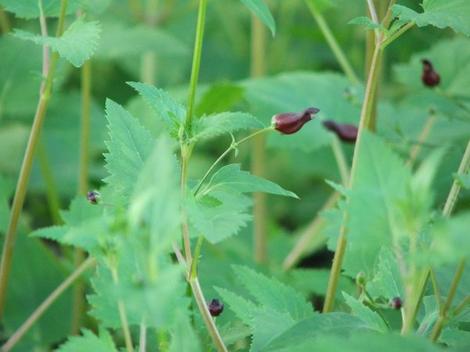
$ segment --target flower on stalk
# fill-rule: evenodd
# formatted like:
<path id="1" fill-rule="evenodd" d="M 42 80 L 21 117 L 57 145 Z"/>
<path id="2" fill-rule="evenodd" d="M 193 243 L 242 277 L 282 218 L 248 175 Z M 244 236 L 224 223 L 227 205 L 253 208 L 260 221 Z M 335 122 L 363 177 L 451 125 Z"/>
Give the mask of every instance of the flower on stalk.
<path id="1" fill-rule="evenodd" d="M 221 302 L 217 299 L 212 299 L 210 303 L 208 304 L 208 308 L 211 315 L 211 316 L 215 317 L 220 315 L 223 311 L 224 307 L 223 303 Z"/>
<path id="2" fill-rule="evenodd" d="M 391 299 L 390 298 L 389 305 L 390 307 L 396 310 L 402 309 L 403 303 L 400 297 L 395 297 Z"/>
<path id="3" fill-rule="evenodd" d="M 429 60 L 423 58 L 422 62 L 423 66 L 423 70 L 421 78 L 424 85 L 431 88 L 436 86 L 439 85 L 440 81 L 440 76 L 435 70 L 432 64 Z"/>
<path id="4" fill-rule="evenodd" d="M 314 116 L 314 115 L 320 111 L 318 108 L 311 107 L 300 113 L 295 113 L 291 112 L 285 113 L 281 113 L 277 114 L 272 117 L 272 124 L 276 130 L 283 134 L 292 134 L 298 131 L 302 128 L 304 124 L 311 120 Z"/>
<path id="5" fill-rule="evenodd" d="M 98 191 L 89 191 L 86 196 L 88 201 L 92 204 L 97 204 L 99 200 L 101 195 L 100 194 Z"/>
<path id="6" fill-rule="evenodd" d="M 357 138 L 358 133 L 358 129 L 355 125 L 349 124 L 341 124 L 336 122 L 332 120 L 323 120 L 323 126 L 330 131 L 336 134 L 339 139 L 345 142 L 350 143 L 355 143 Z"/>

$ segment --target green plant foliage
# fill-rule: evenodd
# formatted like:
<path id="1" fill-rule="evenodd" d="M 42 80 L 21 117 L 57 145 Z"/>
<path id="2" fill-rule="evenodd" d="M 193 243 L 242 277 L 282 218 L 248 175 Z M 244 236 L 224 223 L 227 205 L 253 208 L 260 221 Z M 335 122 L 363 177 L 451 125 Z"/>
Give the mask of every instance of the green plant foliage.
<path id="1" fill-rule="evenodd" d="M 241 0 L 242 3 L 253 12 L 253 14 L 259 18 L 270 30 L 273 36 L 275 36 L 276 28 L 275 21 L 268 7 L 263 0 Z"/>
<path id="2" fill-rule="evenodd" d="M 239 112 L 225 112 L 217 114 L 204 116 L 196 121 L 194 128 L 194 140 L 208 140 L 213 138 L 231 133 L 234 133 L 243 130 L 248 130 L 258 128 L 264 128 L 263 124 L 250 114 Z"/>
<path id="3" fill-rule="evenodd" d="M 390 249 L 382 248 L 379 254 L 378 261 L 375 267 L 373 278 L 367 284 L 367 290 L 372 297 L 381 297 L 387 300 L 396 297 L 404 297 L 404 291 L 402 286 L 401 277 L 399 270 L 397 261 L 393 253 Z"/>
<path id="4" fill-rule="evenodd" d="M 208 240 L 213 243 L 219 242 L 238 233 L 239 230 L 247 224 L 251 217 L 247 212 L 252 201 L 242 193 L 251 192 L 261 192 L 297 198 L 295 194 L 286 190 L 274 183 L 241 170 L 239 164 L 232 164 L 220 168 L 211 178 L 206 184 L 202 185 L 200 192 L 195 196 L 189 195 L 186 202 L 189 219 L 194 228 L 193 235 L 196 236 L 202 235 Z"/>
<path id="5" fill-rule="evenodd" d="M 413 21 L 420 27 L 431 25 L 442 29 L 443 28 L 450 27 L 455 31 L 470 36 L 470 4 L 464 0 L 423 0 L 422 5 L 423 9 L 423 13 L 418 13 L 404 6 L 396 5 L 393 7 L 394 15 L 405 21 Z"/>
<path id="6" fill-rule="evenodd" d="M 178 352 L 182 351 L 193 352 L 198 352 L 202 351 L 201 346 L 199 339 L 191 325 L 190 320 L 188 316 L 180 313 L 176 319 L 174 326 L 171 328 L 172 334 L 171 344 L 169 348 L 169 352 Z"/>
<path id="7" fill-rule="evenodd" d="M 186 115 L 186 108 L 177 102 L 165 91 L 144 83 L 134 82 L 130 82 L 129 85 L 135 89 L 153 109 L 158 118 L 162 119 L 164 121 L 168 131 L 171 136 L 176 137 L 180 127 Z"/>
<path id="8" fill-rule="evenodd" d="M 21 39 L 31 41 L 39 45 L 46 45 L 50 47 L 69 62 L 76 67 L 80 67 L 87 60 L 92 56 L 96 49 L 100 36 L 101 29 L 99 23 L 95 21 L 91 22 L 86 22 L 81 19 L 78 19 L 68 27 L 60 38 L 50 37 L 45 37 L 21 30 L 16 30 L 14 34 L 17 37 Z"/>
<path id="9" fill-rule="evenodd" d="M 105 180 L 108 184 L 112 185 L 113 193 L 117 195 L 126 202 L 129 199 L 133 191 L 135 182 L 147 159 L 151 153 L 154 144 L 154 140 L 148 131 L 140 125 L 140 123 L 121 106 L 111 100 L 107 100 L 106 105 L 106 114 L 108 122 L 109 134 L 109 141 L 107 142 L 108 152 L 105 156 L 106 160 L 106 167 L 110 175 Z"/>
<path id="10" fill-rule="evenodd" d="M 347 305 L 351 308 L 352 315 L 356 316 L 366 323 L 367 327 L 371 329 L 371 330 L 375 330 L 379 332 L 385 332 L 389 330 L 386 324 L 379 314 L 375 312 L 368 307 L 363 304 L 355 298 L 351 296 L 344 292 L 342 293 Z"/>
<path id="11" fill-rule="evenodd" d="M 196 115 L 200 116 L 221 113 L 232 110 L 235 105 L 243 99 L 245 91 L 240 85 L 227 82 L 223 82 L 212 85 L 202 96 L 196 107 Z"/>
<path id="12" fill-rule="evenodd" d="M 105 329 L 101 329 L 99 337 L 94 334 L 88 330 L 82 330 L 82 336 L 70 337 L 66 343 L 60 346 L 60 348 L 56 351 L 63 352 L 83 352 L 87 351 L 106 352 L 116 352 L 118 351 L 113 341 L 111 336 Z"/>
<path id="13" fill-rule="evenodd" d="M 17 17 L 29 19 L 39 17 L 40 13 L 39 9 L 38 2 L 34 0 L 26 0 L 22 1 L 10 0 L 0 0 L 0 4 L 8 11 L 14 13 Z M 52 16 L 56 17 L 59 15 L 61 3 L 61 0 L 43 0 L 43 6 L 44 12 L 46 16 Z M 72 13 L 78 9 L 81 2 L 86 2 L 87 4 L 88 0 L 68 0 L 67 12 Z M 97 2 L 101 2 L 104 0 L 100 0 Z"/>

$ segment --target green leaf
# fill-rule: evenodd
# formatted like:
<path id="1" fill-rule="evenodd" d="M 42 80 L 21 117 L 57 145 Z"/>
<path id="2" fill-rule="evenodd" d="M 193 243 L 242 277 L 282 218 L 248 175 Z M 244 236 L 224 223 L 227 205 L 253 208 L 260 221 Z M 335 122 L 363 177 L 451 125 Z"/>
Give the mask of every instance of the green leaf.
<path id="1" fill-rule="evenodd" d="M 151 233 L 151 238 L 150 247 L 160 251 L 170 249 L 172 243 L 180 233 L 179 228 L 181 215 L 180 208 L 179 171 L 173 149 L 170 141 L 162 137 L 158 141 L 152 153 L 146 162 L 137 180 L 131 200 L 128 215 L 129 223 L 136 227 L 140 226 L 144 223 L 148 225 Z"/>
<path id="2" fill-rule="evenodd" d="M 372 280 L 367 282 L 367 289 L 369 294 L 374 298 L 382 298 L 387 300 L 396 297 L 404 297 L 404 291 L 397 262 L 392 250 L 383 247 L 379 253 L 378 262 L 375 267 Z"/>
<path id="3" fill-rule="evenodd" d="M 171 343 L 169 348 L 169 352 L 198 352 L 202 351 L 201 346 L 199 339 L 194 330 L 191 324 L 190 318 L 188 312 L 185 314 L 180 311 L 177 315 L 174 325 L 171 330 Z"/>
<path id="4" fill-rule="evenodd" d="M 263 0 L 241 0 L 242 3 L 252 11 L 255 16 L 259 18 L 270 30 L 273 36 L 275 36 L 276 28 L 275 21 L 269 9 L 269 8 Z"/>
<path id="5" fill-rule="evenodd" d="M 90 330 L 82 329 L 82 336 L 73 336 L 68 339 L 68 341 L 59 347 L 58 352 L 86 352 L 90 351 L 99 352 L 117 352 L 118 350 L 115 345 L 110 334 L 104 329 L 100 329 L 100 335 L 99 337 L 94 334 Z"/>
<path id="6" fill-rule="evenodd" d="M 251 174 L 249 172 L 240 170 L 240 164 L 231 164 L 222 167 L 213 175 L 207 185 L 203 186 L 201 189 L 201 194 L 209 194 L 220 188 L 225 189 L 229 189 L 240 193 L 253 192 L 261 192 L 290 197 L 299 199 L 295 193 L 285 190 L 280 186 L 272 182 Z"/>
<path id="7" fill-rule="evenodd" d="M 470 174 L 463 175 L 455 174 L 454 175 L 454 179 L 459 183 L 462 188 L 466 189 L 470 189 Z"/>
<path id="8" fill-rule="evenodd" d="M 121 60 L 132 57 L 138 57 L 148 52 L 154 52 L 160 57 L 168 57 L 172 59 L 176 57 L 183 57 L 187 55 L 189 51 L 187 45 L 176 37 L 164 30 L 142 25 L 134 25 L 132 26 L 126 25 L 120 21 L 108 22 L 103 23 L 103 30 L 102 37 L 96 52 L 96 57 L 101 59 L 110 60 Z"/>
<path id="9" fill-rule="evenodd" d="M 394 15 L 405 21 L 413 21 L 420 27 L 431 25 L 442 29 L 448 27 L 452 28 L 455 31 L 470 36 L 470 3 L 465 0 L 423 0 L 422 6 L 423 8 L 423 13 L 418 13 L 402 5 L 395 5 L 393 8 Z"/>
<path id="10" fill-rule="evenodd" d="M 21 39 L 31 41 L 39 45 L 46 45 L 50 47 L 74 66 L 79 67 L 92 56 L 98 44 L 101 29 L 98 22 L 86 22 L 81 19 L 79 19 L 70 25 L 60 38 L 52 37 L 45 37 L 21 30 L 15 30 L 14 35 Z"/>
<path id="11" fill-rule="evenodd" d="M 338 3 L 337 5 L 338 0 L 306 0 L 307 4 L 312 7 L 317 11 L 321 13 L 324 12 L 329 9 L 333 8 L 338 5 Z"/>
<path id="12" fill-rule="evenodd" d="M 199 116 L 221 113 L 232 110 L 236 104 L 240 102 L 244 96 L 245 91 L 244 88 L 239 85 L 228 82 L 213 84 L 202 96 L 196 107 L 196 115 Z"/>
<path id="13" fill-rule="evenodd" d="M 5 178 L 0 174 L 0 232 L 6 232 L 8 224 L 9 218 L 10 213 L 9 200 L 12 190 L 12 184 Z"/>
<path id="14" fill-rule="evenodd" d="M 30 236 L 43 238 L 56 241 L 63 244 L 75 246 L 92 253 L 96 251 L 100 245 L 103 238 L 107 232 L 107 225 L 103 213 L 103 207 L 91 204 L 81 195 L 73 200 L 68 211 L 60 212 L 65 225 L 48 227 L 34 231 Z"/>
<path id="15" fill-rule="evenodd" d="M 369 308 L 353 297 L 349 295 L 345 292 L 342 293 L 347 305 L 350 307 L 353 315 L 361 319 L 366 325 L 366 326 L 372 330 L 375 330 L 379 332 L 387 332 L 388 328 L 384 321 L 380 316 L 380 315 L 373 311 Z"/>
<path id="16" fill-rule="evenodd" d="M 129 82 L 128 84 L 136 90 L 153 109 L 157 116 L 164 121 L 171 136 L 177 137 L 178 131 L 186 116 L 186 108 L 177 102 L 167 93 L 163 90 L 147 84 L 138 82 Z"/>
<path id="17" fill-rule="evenodd" d="M 348 22 L 348 24 L 358 25 L 363 26 L 369 29 L 376 30 L 374 29 L 384 30 L 385 28 L 380 24 L 374 23 L 370 17 L 362 16 L 361 16 L 353 19 Z"/>
<path id="18" fill-rule="evenodd" d="M 111 185 L 114 193 L 126 202 L 130 197 L 133 191 L 135 183 L 143 167 L 145 162 L 151 153 L 154 144 L 154 140 L 149 132 L 141 126 L 139 122 L 123 108 L 116 103 L 108 99 L 106 102 L 106 114 L 108 122 L 109 135 L 109 139 L 106 143 L 109 152 L 105 154 L 106 163 L 106 167 L 110 175 L 104 180 Z"/>
<path id="19" fill-rule="evenodd" d="M 196 121 L 194 124 L 194 140 L 206 140 L 227 134 L 236 132 L 241 130 L 260 129 L 265 126 L 251 114 L 239 112 L 225 112 L 208 116 L 204 116 Z"/>
<path id="20" fill-rule="evenodd" d="M 38 1 L 34 0 L 0 0 L 0 4 L 8 11 L 14 13 L 17 17 L 29 19 L 36 18 L 40 16 Z M 58 17 L 60 12 L 61 0 L 42 0 L 44 13 L 48 17 Z M 83 0 L 68 0 L 67 13 L 70 14 L 74 12 L 78 9 L 80 4 Z"/>

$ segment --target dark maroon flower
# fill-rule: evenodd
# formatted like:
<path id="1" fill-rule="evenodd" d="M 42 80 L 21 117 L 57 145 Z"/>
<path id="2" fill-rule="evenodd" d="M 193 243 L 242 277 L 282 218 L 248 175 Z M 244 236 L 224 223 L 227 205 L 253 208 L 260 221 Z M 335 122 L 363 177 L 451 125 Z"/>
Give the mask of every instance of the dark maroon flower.
<path id="1" fill-rule="evenodd" d="M 403 303 L 400 297 L 395 297 L 389 300 L 389 306 L 394 309 L 398 310 L 402 308 Z"/>
<path id="2" fill-rule="evenodd" d="M 355 143 L 357 138 L 358 133 L 358 129 L 355 125 L 349 124 L 339 124 L 332 120 L 323 120 L 323 126 L 330 131 L 334 132 L 340 140 L 349 143 Z"/>
<path id="3" fill-rule="evenodd" d="M 97 204 L 100 198 L 100 193 L 96 191 L 89 191 L 87 194 L 87 200 L 92 204 Z"/>
<path id="4" fill-rule="evenodd" d="M 223 311 L 224 307 L 223 303 L 221 302 L 217 299 L 212 299 L 210 303 L 208 304 L 208 308 L 211 315 L 211 316 L 215 317 L 220 315 Z"/>
<path id="5" fill-rule="evenodd" d="M 422 62 L 423 66 L 423 70 L 421 78 L 424 85 L 430 87 L 434 87 L 440 84 L 440 75 L 435 71 L 433 66 L 431 62 L 427 59 L 423 59 Z"/>
<path id="6" fill-rule="evenodd" d="M 319 109 L 311 107 L 300 113 L 294 113 L 290 112 L 277 114 L 272 117 L 272 123 L 275 129 L 283 134 L 292 134 L 298 131 L 302 128 L 304 124 L 311 120 L 315 114 L 319 112 Z"/>

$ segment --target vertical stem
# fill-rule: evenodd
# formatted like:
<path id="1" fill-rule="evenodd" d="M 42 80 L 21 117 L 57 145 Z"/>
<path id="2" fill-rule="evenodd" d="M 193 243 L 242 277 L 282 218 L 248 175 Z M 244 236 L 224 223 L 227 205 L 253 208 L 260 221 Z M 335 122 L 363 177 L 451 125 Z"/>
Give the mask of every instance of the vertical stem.
<path id="1" fill-rule="evenodd" d="M 254 257 L 256 262 L 261 263 L 265 262 L 267 258 L 267 222 L 266 195 L 263 193 L 254 193 L 253 221 L 254 227 Z M 251 66 L 250 71 L 253 78 L 264 76 L 266 69 L 265 65 L 266 59 L 266 29 L 259 19 L 258 20 L 253 14 L 251 24 Z M 251 173 L 257 176 L 263 176 L 265 169 L 266 158 L 265 151 L 265 135 L 259 135 L 254 138 L 252 142 L 252 152 Z"/>
<path id="2" fill-rule="evenodd" d="M 146 352 L 146 346 L 147 336 L 146 338 L 147 332 L 147 328 L 145 323 L 145 319 L 142 319 L 140 326 L 139 345 L 139 352 Z"/>
<path id="3" fill-rule="evenodd" d="M 407 161 L 407 165 L 411 167 L 412 167 L 416 160 L 422 148 L 422 144 L 426 141 L 435 123 L 436 119 L 436 118 L 433 114 L 431 115 L 430 115 L 425 124 L 418 138 L 418 143 L 412 147 Z"/>
<path id="4" fill-rule="evenodd" d="M 95 265 L 95 259 L 89 258 L 72 273 L 44 300 L 26 320 L 14 333 L 1 348 L 1 352 L 7 352 L 11 350 L 29 330 L 42 316 L 47 310 L 61 295 L 82 273 Z"/>
<path id="5" fill-rule="evenodd" d="M 10 21 L 7 14 L 5 12 L 3 8 L 0 8 L 0 29 L 3 35 L 9 32 L 11 28 Z"/>
<path id="6" fill-rule="evenodd" d="M 156 65 L 156 54 L 153 50 L 143 53 L 141 60 L 141 81 L 145 83 L 155 85 Z M 145 22 L 147 26 L 151 28 L 157 25 L 158 19 L 157 12 L 158 14 L 158 0 L 147 0 L 147 4 L 146 9 L 144 15 Z"/>
<path id="7" fill-rule="evenodd" d="M 354 185 L 359 157 L 360 157 L 359 152 L 363 133 L 365 129 L 369 129 L 370 118 L 373 104 L 375 88 L 377 84 L 378 71 L 379 71 L 378 63 L 382 54 L 382 51 L 380 45 L 376 45 L 373 56 L 364 99 L 357 138 L 355 146 L 350 178 L 349 183 L 349 188 L 352 188 Z M 344 214 L 343 220 L 330 274 L 323 310 L 323 312 L 330 312 L 333 308 L 334 300 L 341 269 L 343 259 L 347 243 L 346 237 L 347 233 L 348 214 Z"/>
<path id="8" fill-rule="evenodd" d="M 60 209 L 60 199 L 58 193 L 56 184 L 53 173 L 52 173 L 46 149 L 40 137 L 38 144 L 38 156 L 41 175 L 45 184 L 48 203 L 50 214 L 52 218 L 54 224 L 61 224 Z"/>
<path id="9" fill-rule="evenodd" d="M 87 60 L 84 64 L 81 70 L 81 94 L 82 96 L 80 138 L 79 166 L 78 187 L 78 194 L 85 196 L 88 190 L 89 164 L 89 152 L 91 108 L 91 61 Z M 85 294 L 85 284 L 82 280 L 78 280 L 74 287 L 73 295 L 71 333 L 74 335 L 78 334 L 81 326 L 82 318 L 85 307 L 84 292 Z M 74 263 L 76 267 L 82 263 L 85 257 L 85 253 L 77 247 L 74 252 Z"/>
<path id="10" fill-rule="evenodd" d="M 53 53 L 51 59 L 47 77 L 44 85 L 44 89 L 40 96 L 33 122 L 23 161 L 21 167 L 11 210 L 10 219 L 5 237 L 0 265 L 0 319 L 2 318 L 9 276 L 14 247 L 16 236 L 16 232 L 19 219 L 25 199 L 34 154 L 49 102 L 52 89 L 53 78 L 58 59 L 58 53 Z M 57 31 L 57 37 L 63 33 L 67 4 L 68 0 L 62 0 L 59 21 Z"/>
<path id="11" fill-rule="evenodd" d="M 187 135 L 190 135 L 192 127 L 192 123 L 194 108 L 196 92 L 197 85 L 199 76 L 204 32 L 205 21 L 207 5 L 207 0 L 200 0 L 199 5 L 198 18 L 197 22 L 195 42 L 193 58 L 191 75 L 189 92 L 188 107 L 187 114 L 185 122 L 185 131 Z"/>
<path id="12" fill-rule="evenodd" d="M 355 72 L 332 32 L 328 24 L 325 20 L 323 16 L 320 11 L 318 11 L 313 2 L 307 0 L 306 3 L 309 8 L 311 13 L 318 25 L 320 29 L 337 60 L 341 68 L 348 78 L 353 84 L 359 84 L 360 82 Z"/>
<path id="13" fill-rule="evenodd" d="M 338 168 L 340 174 L 341 180 L 342 185 L 347 186 L 347 185 L 349 181 L 349 167 L 340 142 L 339 142 L 338 138 L 334 137 L 333 136 L 332 145 L 331 143 L 332 148 Z"/>
<path id="14" fill-rule="evenodd" d="M 118 299 L 118 309 L 121 323 L 121 327 L 123 331 L 127 352 L 134 352 L 132 339 L 129 327 L 126 311 L 124 303 L 121 299 Z M 114 266 L 110 267 L 113 281 L 117 287 L 119 283 L 119 278 L 117 270 Z"/>

